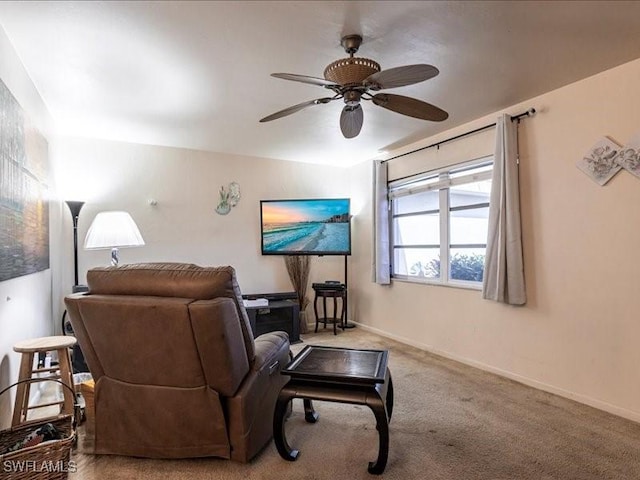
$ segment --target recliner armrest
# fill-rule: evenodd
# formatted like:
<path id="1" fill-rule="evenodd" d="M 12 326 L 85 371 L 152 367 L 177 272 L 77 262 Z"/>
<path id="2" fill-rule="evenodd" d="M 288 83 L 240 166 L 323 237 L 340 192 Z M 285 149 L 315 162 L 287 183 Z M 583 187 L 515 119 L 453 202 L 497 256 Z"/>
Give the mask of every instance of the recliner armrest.
<path id="1" fill-rule="evenodd" d="M 266 333 L 255 338 L 255 351 L 256 355 L 252 367 L 251 371 L 257 371 L 267 366 L 271 369 L 270 374 L 275 373 L 273 363 L 277 358 L 280 351 L 285 344 L 289 345 L 289 338 L 287 332 L 277 331 L 275 332 Z M 278 372 L 286 365 L 281 365 L 276 369 Z"/>
<path id="2" fill-rule="evenodd" d="M 284 332 L 271 332 L 260 336 L 255 339 L 255 348 L 256 354 L 250 370 L 239 389 L 234 396 L 227 399 L 229 435 L 232 448 L 231 455 L 232 459 L 243 462 L 248 462 L 273 436 L 272 424 L 273 414 L 277 397 L 281 389 L 288 380 L 288 377 L 280 374 L 281 369 L 289 362 L 289 336 Z"/>

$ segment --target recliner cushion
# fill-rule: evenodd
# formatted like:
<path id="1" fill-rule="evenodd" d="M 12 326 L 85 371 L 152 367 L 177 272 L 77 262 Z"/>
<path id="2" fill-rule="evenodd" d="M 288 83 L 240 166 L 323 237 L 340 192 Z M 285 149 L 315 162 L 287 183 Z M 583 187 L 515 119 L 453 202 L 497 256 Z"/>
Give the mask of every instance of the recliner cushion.
<path id="1" fill-rule="evenodd" d="M 248 359 L 252 362 L 255 356 L 255 349 L 252 332 L 247 314 L 242 302 L 242 296 L 236 277 L 234 268 L 230 266 L 214 267 L 202 267 L 192 264 L 170 263 L 152 263 L 132 264 L 115 267 L 101 267 L 93 268 L 87 272 L 87 282 L 90 295 L 119 295 L 171 297 L 190 298 L 196 300 L 207 300 L 222 297 L 231 298 L 234 302 L 239 318 Z"/>
<path id="2" fill-rule="evenodd" d="M 242 334 L 238 317 L 232 300 L 228 298 L 220 298 L 212 300 L 201 300 L 190 304 L 189 309 L 195 341 L 207 384 L 223 396 L 233 396 L 244 378 L 249 371 L 249 362 L 243 344 Z"/>
<path id="3" fill-rule="evenodd" d="M 91 344 L 107 376 L 121 381 L 135 384 L 164 385 L 178 387 L 199 387 L 205 384 L 204 374 L 195 344 L 188 309 L 191 299 L 156 297 L 138 297 L 115 295 L 88 295 L 77 306 Z"/>

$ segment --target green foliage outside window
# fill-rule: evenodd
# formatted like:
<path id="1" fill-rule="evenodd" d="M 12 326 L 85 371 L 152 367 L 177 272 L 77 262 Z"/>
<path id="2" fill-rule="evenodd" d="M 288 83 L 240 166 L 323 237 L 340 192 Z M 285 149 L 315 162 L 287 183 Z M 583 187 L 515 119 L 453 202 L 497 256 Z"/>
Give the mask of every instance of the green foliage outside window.
<path id="1" fill-rule="evenodd" d="M 451 257 L 450 274 L 451 279 L 478 282 L 482 282 L 483 278 L 484 264 L 485 256 L 481 254 L 455 254 Z M 440 278 L 440 261 L 439 257 L 426 263 L 418 262 L 413 265 L 410 269 L 410 275 L 419 276 L 429 278 Z"/>

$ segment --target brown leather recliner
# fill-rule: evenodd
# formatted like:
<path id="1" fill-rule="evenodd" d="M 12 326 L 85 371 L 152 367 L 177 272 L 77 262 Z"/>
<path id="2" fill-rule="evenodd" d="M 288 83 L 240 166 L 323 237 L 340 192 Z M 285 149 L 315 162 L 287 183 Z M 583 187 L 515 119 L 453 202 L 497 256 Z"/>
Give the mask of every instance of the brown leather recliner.
<path id="1" fill-rule="evenodd" d="M 91 269 L 87 275 L 89 293 L 66 296 L 65 301 L 73 328 L 95 382 L 95 453 L 161 458 L 177 458 L 214 456 L 247 462 L 272 439 L 272 420 L 276 397 L 287 379 L 278 372 L 289 360 L 289 341 L 286 332 L 275 332 L 262 335 L 254 340 L 233 267 L 201 267 L 189 264 L 163 263 L 159 264 L 140 264 Z"/>

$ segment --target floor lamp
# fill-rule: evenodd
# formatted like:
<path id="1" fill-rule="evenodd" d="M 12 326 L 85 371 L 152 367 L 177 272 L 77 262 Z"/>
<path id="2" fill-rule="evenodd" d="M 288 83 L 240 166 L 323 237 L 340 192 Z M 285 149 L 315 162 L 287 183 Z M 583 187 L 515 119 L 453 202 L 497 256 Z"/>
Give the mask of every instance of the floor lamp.
<path id="1" fill-rule="evenodd" d="M 79 214 L 85 202 L 79 201 L 66 201 L 72 216 L 73 226 L 74 254 L 74 285 L 71 291 L 74 293 L 86 291 L 87 287 L 83 285 L 79 285 L 78 264 L 78 222 Z"/>
<path id="2" fill-rule="evenodd" d="M 66 201 L 72 216 L 73 226 L 74 254 L 74 285 L 72 288 L 72 293 L 84 292 L 88 290 L 88 287 L 84 285 L 79 285 L 78 264 L 78 222 L 79 214 L 85 202 L 79 201 Z M 73 348 L 72 361 L 73 373 L 89 371 L 79 346 L 76 344 Z M 65 310 L 62 317 L 62 331 L 64 335 L 74 335 L 73 329 L 70 324 L 66 319 L 67 310 Z"/>

